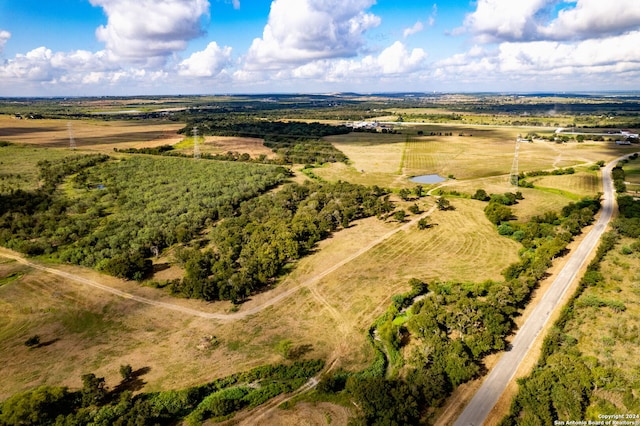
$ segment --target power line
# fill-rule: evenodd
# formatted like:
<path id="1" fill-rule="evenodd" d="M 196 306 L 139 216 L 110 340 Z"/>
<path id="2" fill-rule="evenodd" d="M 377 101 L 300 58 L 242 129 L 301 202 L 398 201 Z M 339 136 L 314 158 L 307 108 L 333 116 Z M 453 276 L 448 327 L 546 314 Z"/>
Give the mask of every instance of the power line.
<path id="1" fill-rule="evenodd" d="M 201 158 L 200 148 L 199 144 L 198 133 L 197 127 L 194 126 L 193 131 L 194 147 L 193 152 L 194 158 L 198 159 Z"/>
<path id="2" fill-rule="evenodd" d="M 72 123 L 68 121 L 67 126 L 69 137 L 69 144 L 71 149 L 74 150 L 76 149 L 76 143 L 73 130 Z"/>
<path id="3" fill-rule="evenodd" d="M 521 139 L 521 137 L 519 134 L 516 141 L 514 157 L 510 174 L 510 182 L 512 185 L 517 187 L 519 178 L 518 165 L 519 148 Z"/>

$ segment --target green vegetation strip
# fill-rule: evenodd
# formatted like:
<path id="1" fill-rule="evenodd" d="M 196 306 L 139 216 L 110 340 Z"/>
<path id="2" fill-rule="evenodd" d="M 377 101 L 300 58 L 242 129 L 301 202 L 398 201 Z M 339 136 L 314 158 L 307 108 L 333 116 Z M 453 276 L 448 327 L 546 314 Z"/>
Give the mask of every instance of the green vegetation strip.
<path id="1" fill-rule="evenodd" d="M 132 395 L 128 388 L 133 385 L 144 370 L 137 372 L 121 367 L 121 372 L 129 371 L 120 384 L 109 391 L 103 379 L 91 374 L 83 375 L 83 389 L 72 392 L 65 387 L 42 386 L 13 396 L 0 405 L 0 424 L 13 425 L 72 424 L 176 424 L 184 419 L 188 425 L 197 425 L 208 419 L 221 420 L 229 418 L 242 409 L 255 407 L 280 394 L 295 390 L 306 382 L 324 367 L 323 361 L 311 360 L 278 365 L 267 365 L 201 385 L 182 390 Z"/>
<path id="2" fill-rule="evenodd" d="M 0 278 L 0 286 L 2 286 L 8 284 L 21 278 L 25 274 L 22 272 L 15 272 L 10 274 L 5 277 Z"/>

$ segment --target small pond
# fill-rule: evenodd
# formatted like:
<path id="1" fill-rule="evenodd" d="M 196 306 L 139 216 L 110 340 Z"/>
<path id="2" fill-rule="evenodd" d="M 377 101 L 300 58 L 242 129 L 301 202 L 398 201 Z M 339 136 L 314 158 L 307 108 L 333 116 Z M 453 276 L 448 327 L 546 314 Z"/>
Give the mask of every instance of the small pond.
<path id="1" fill-rule="evenodd" d="M 410 179 L 412 182 L 426 184 L 433 184 L 442 182 L 446 180 L 446 178 L 444 178 L 436 174 L 431 174 L 427 175 L 424 175 L 416 176 Z"/>

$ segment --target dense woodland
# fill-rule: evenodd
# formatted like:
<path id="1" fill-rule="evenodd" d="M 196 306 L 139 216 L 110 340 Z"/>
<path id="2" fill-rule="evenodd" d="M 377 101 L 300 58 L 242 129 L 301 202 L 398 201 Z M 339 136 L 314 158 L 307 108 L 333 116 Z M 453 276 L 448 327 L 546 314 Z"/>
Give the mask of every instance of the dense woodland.
<path id="1" fill-rule="evenodd" d="M 159 251 L 174 244 L 191 241 L 203 228 L 220 219 L 233 216 L 242 202 L 272 189 L 289 177 L 289 170 L 280 167 L 219 162 L 200 162 L 177 158 L 155 158 L 139 156 L 117 160 L 101 155 L 71 156 L 56 162 L 45 161 L 40 164 L 42 186 L 35 191 L 14 191 L 0 198 L 0 244 L 30 255 L 49 255 L 66 262 L 93 267 L 119 277 L 131 279 L 143 279 L 151 270 L 150 258 L 155 247 Z M 65 185 L 59 185 L 66 178 Z"/>
<path id="2" fill-rule="evenodd" d="M 176 257 L 186 270 L 185 278 L 171 283 L 171 290 L 177 294 L 209 300 L 225 299 L 237 301 L 270 285 L 289 263 L 309 253 L 317 242 L 325 238 L 339 228 L 348 227 L 353 220 L 365 217 L 389 213 L 394 207 L 382 189 L 375 187 L 370 188 L 343 182 L 333 183 L 314 183 L 308 182 L 302 185 L 294 183 L 287 184 L 279 191 L 254 198 L 241 204 L 235 215 L 220 222 L 209 234 L 210 242 L 207 250 L 185 248 L 177 251 Z"/>
<path id="3" fill-rule="evenodd" d="M 151 257 L 169 247 L 178 246 L 175 257 L 186 271 L 185 278 L 166 283 L 174 294 L 209 300 L 242 300 L 252 293 L 270 286 L 287 265 L 308 253 L 316 243 L 359 218 L 389 213 L 394 208 L 384 190 L 345 183 L 289 183 L 273 193 L 268 191 L 283 183 L 290 175 L 289 170 L 275 166 L 174 158 L 139 156 L 117 159 L 102 155 L 70 156 L 58 161 L 44 161 L 39 164 L 42 186 L 34 192 L 14 191 L 0 198 L 0 244 L 30 255 L 48 255 L 65 262 L 92 267 L 118 277 L 139 280 L 149 277 L 152 271 Z"/>

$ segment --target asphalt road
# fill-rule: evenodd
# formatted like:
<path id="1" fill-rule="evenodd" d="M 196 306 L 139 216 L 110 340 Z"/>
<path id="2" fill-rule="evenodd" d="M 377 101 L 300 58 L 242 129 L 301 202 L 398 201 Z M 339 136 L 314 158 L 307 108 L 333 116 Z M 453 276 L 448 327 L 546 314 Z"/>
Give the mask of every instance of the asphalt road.
<path id="1" fill-rule="evenodd" d="M 504 391 L 513 378 L 521 363 L 527 355 L 534 341 L 548 321 L 553 311 L 561 307 L 560 302 L 572 282 L 586 261 L 590 253 L 595 249 L 611 218 L 615 207 L 615 197 L 613 184 L 611 176 L 611 169 L 626 156 L 609 163 L 603 172 L 603 189 L 602 212 L 595 225 L 569 259 L 527 320 L 518 331 L 511 345 L 511 349 L 505 352 L 486 377 L 481 386 L 457 419 L 453 426 L 477 426 L 482 425 Z"/>

